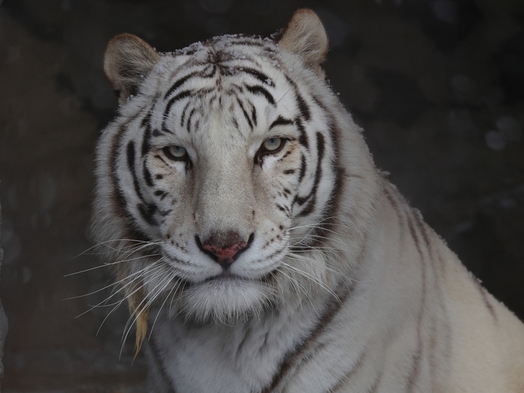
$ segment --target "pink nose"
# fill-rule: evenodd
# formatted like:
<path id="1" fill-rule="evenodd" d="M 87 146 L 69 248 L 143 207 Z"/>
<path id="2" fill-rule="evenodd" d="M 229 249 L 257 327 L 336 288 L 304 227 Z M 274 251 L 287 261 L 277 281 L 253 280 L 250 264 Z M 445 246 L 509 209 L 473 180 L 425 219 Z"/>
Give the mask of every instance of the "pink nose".
<path id="1" fill-rule="evenodd" d="M 197 243 L 201 248 L 200 249 L 225 268 L 229 267 L 237 258 L 239 254 L 247 249 L 253 240 L 253 233 L 249 238 L 247 242 L 240 237 L 238 233 L 231 231 L 224 233 L 216 233 L 211 235 L 201 244 L 198 236 L 196 237 Z"/>

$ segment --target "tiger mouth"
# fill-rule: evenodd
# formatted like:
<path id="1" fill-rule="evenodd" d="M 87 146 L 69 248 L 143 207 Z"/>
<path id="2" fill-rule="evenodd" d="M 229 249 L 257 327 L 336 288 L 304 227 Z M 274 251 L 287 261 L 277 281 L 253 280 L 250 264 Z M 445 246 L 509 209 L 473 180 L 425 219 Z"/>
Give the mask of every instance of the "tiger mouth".
<path id="1" fill-rule="evenodd" d="M 230 271 L 225 271 L 217 275 L 216 275 L 207 279 L 203 281 L 203 283 L 214 282 L 218 282 L 225 281 L 223 282 L 240 281 L 244 281 L 249 282 L 258 281 L 258 280 L 247 278 L 228 272 Z"/>
<path id="2" fill-rule="evenodd" d="M 189 286 L 205 284 L 210 283 L 236 283 L 234 282 L 243 283 L 263 283 L 267 285 L 274 280 L 275 272 L 273 271 L 269 272 L 263 276 L 258 278 L 253 278 L 243 277 L 239 275 L 232 273 L 228 271 L 225 271 L 219 274 L 208 278 L 201 282 L 195 283 L 190 283 Z"/>

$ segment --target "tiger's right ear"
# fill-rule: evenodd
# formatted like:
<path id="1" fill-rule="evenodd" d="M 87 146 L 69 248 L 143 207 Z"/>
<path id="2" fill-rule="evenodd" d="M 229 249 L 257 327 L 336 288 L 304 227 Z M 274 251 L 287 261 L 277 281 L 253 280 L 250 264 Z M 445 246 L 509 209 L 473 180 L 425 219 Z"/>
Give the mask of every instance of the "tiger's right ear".
<path id="1" fill-rule="evenodd" d="M 159 59 L 160 55 L 146 42 L 134 35 L 128 34 L 121 34 L 113 38 L 108 44 L 104 57 L 104 71 L 115 91 L 119 92 L 119 103 L 123 104 L 130 95 L 134 93 L 145 76 L 147 76 Z"/>

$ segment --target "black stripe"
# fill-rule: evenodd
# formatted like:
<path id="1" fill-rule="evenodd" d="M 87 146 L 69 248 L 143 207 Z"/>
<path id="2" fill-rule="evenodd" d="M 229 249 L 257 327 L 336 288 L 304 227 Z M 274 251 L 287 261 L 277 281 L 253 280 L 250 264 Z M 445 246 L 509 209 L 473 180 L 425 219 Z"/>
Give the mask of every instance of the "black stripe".
<path id="1" fill-rule="evenodd" d="M 127 220 L 129 224 L 126 228 L 127 235 L 123 237 L 133 238 L 139 240 L 149 241 L 152 239 L 139 229 L 135 219 L 128 209 L 127 201 L 118 176 L 118 163 L 120 156 L 120 148 L 127 130 L 127 125 L 136 119 L 137 115 L 121 126 L 113 138 L 110 158 L 111 172 L 111 179 L 114 186 L 114 192 L 112 196 L 113 204 L 116 215 L 123 217 Z"/>
<path id="2" fill-rule="evenodd" d="M 256 107 L 252 104 L 251 103 L 252 107 L 251 114 L 252 120 L 254 125 L 257 126 L 257 116 Z"/>
<path id="3" fill-rule="evenodd" d="M 141 124 L 142 127 L 145 127 L 145 131 L 143 135 L 142 145 L 141 150 L 141 154 L 142 158 L 146 156 L 149 152 L 151 148 L 151 142 L 150 142 L 152 134 L 151 129 L 151 115 L 154 110 L 155 103 L 153 103 L 153 107 L 149 110 L 147 114 L 142 121 Z M 146 182 L 148 186 L 153 186 L 153 181 L 150 173 L 146 165 L 145 160 L 143 163 L 143 174 Z"/>
<path id="4" fill-rule="evenodd" d="M 253 129 L 253 124 L 244 107 L 242 103 L 238 97 L 236 99 L 248 123 L 251 129 Z"/>
<path id="5" fill-rule="evenodd" d="M 192 119 L 196 111 L 196 108 L 194 108 L 190 111 L 186 124 L 186 129 L 190 134 L 191 130 L 191 125 Z"/>
<path id="6" fill-rule="evenodd" d="M 150 187 L 152 187 L 154 184 L 151 174 L 148 168 L 147 167 L 145 160 L 143 163 L 143 173 L 146 184 Z"/>
<path id="7" fill-rule="evenodd" d="M 297 86 L 294 81 L 287 76 L 286 75 L 286 80 L 291 84 L 294 90 L 295 95 L 297 102 L 299 111 L 302 117 L 307 121 L 309 121 L 311 117 L 311 112 L 309 107 L 306 103 L 299 91 Z"/>
<path id="8" fill-rule="evenodd" d="M 301 165 L 299 171 L 299 177 L 298 181 L 299 183 L 302 182 L 303 178 L 304 178 L 307 167 L 307 165 L 306 158 L 304 154 L 302 154 L 301 159 Z"/>
<path id="9" fill-rule="evenodd" d="M 295 123 L 300 134 L 299 139 L 299 143 L 307 150 L 309 150 L 309 142 L 306 131 L 301 120 L 300 119 L 296 119 L 294 123 Z"/>
<path id="10" fill-rule="evenodd" d="M 132 175 L 135 192 L 140 200 L 144 201 L 140 188 L 136 172 L 135 165 L 135 145 L 134 141 L 130 141 L 127 146 L 126 152 L 127 162 L 128 168 Z"/>
<path id="11" fill-rule="evenodd" d="M 159 196 L 162 201 L 168 194 L 168 193 L 162 190 L 156 190 L 154 193 L 154 195 Z"/>
<path id="12" fill-rule="evenodd" d="M 298 91 L 298 89 L 295 89 L 296 97 L 300 113 L 305 120 L 308 121 L 310 120 L 311 116 L 310 110 L 308 106 Z"/>
<path id="13" fill-rule="evenodd" d="M 232 121 L 235 128 L 238 129 L 239 129 L 239 125 L 237 119 L 233 116 L 231 116 Z"/>
<path id="14" fill-rule="evenodd" d="M 166 216 L 173 211 L 173 209 L 170 209 L 166 210 L 158 210 L 158 211 L 160 215 L 165 217 Z"/>
<path id="15" fill-rule="evenodd" d="M 317 132 L 317 147 L 318 155 L 317 164 L 313 186 L 311 191 L 309 195 L 304 198 L 296 197 L 294 201 L 304 203 L 305 200 L 309 200 L 309 202 L 305 209 L 297 216 L 300 217 L 305 216 L 309 214 L 315 209 L 316 201 L 316 195 L 322 174 L 322 162 L 324 155 L 325 147 L 325 143 L 323 135 L 319 132 Z"/>
<path id="16" fill-rule="evenodd" d="M 210 64 L 202 70 L 199 74 L 200 77 L 205 78 L 213 78 L 216 74 L 218 70 L 218 67 L 214 64 Z"/>
<path id="17" fill-rule="evenodd" d="M 269 130 L 279 125 L 293 125 L 294 123 L 294 121 L 289 119 L 285 119 L 285 118 L 279 115 L 277 119 L 271 123 L 270 127 L 269 125 Z"/>
<path id="18" fill-rule="evenodd" d="M 142 157 L 146 156 L 150 149 L 151 143 L 150 145 L 151 134 L 151 130 L 148 126 L 143 134 L 142 144 L 141 151 L 141 155 Z"/>
<path id="19" fill-rule="evenodd" d="M 322 219 L 315 230 L 315 235 L 318 235 L 315 239 L 316 244 L 321 245 L 336 229 L 333 228 L 336 222 L 337 213 L 343 198 L 343 194 L 345 189 L 346 169 L 340 165 L 339 160 L 338 148 L 341 131 L 335 124 L 333 120 L 333 115 L 328 111 L 327 111 L 329 122 L 329 132 L 331 139 L 331 144 L 333 151 L 333 156 L 331 159 L 331 167 L 335 177 L 328 200 L 324 207 L 322 214 Z M 325 110 L 324 106 L 320 107 Z"/>
<path id="20" fill-rule="evenodd" d="M 257 85 L 252 86 L 246 85 L 247 90 L 256 95 L 261 95 L 265 97 L 268 102 L 272 105 L 275 105 L 275 101 L 273 97 L 264 87 Z"/>
<path id="21" fill-rule="evenodd" d="M 253 68 L 247 67 L 243 67 L 239 69 L 239 71 L 247 73 L 253 76 L 263 83 L 273 87 L 275 86 L 274 81 L 265 74 L 262 72 Z"/>
<path id="22" fill-rule="evenodd" d="M 153 225 L 157 224 L 154 218 L 154 214 L 158 208 L 155 205 L 149 204 L 146 202 L 141 191 L 135 166 L 135 145 L 133 141 L 130 141 L 127 146 L 127 160 L 128 168 L 131 173 L 133 179 L 133 183 L 136 195 L 143 202 L 137 204 L 137 208 L 139 212 L 142 217 L 148 224 Z"/>
<path id="23" fill-rule="evenodd" d="M 182 113 L 180 121 L 180 127 L 182 127 L 184 126 L 185 118 L 188 108 L 191 102 L 192 101 L 188 101 L 184 107 L 182 111 Z"/>
<path id="24" fill-rule="evenodd" d="M 166 126 L 165 122 L 168 116 L 172 106 L 173 106 L 175 102 L 191 96 L 194 92 L 193 90 L 186 90 L 179 93 L 174 97 L 169 100 L 164 111 L 163 115 L 162 130 L 167 132 L 171 132 Z"/>
<path id="25" fill-rule="evenodd" d="M 283 205 L 277 204 L 276 207 L 281 211 L 285 213 L 288 213 L 287 209 L 282 206 Z"/>
<path id="26" fill-rule="evenodd" d="M 158 223 L 154 217 L 155 214 L 158 210 L 156 205 L 152 204 L 147 204 L 137 203 L 137 208 L 141 216 L 149 225 L 153 226 L 157 226 L 159 224 Z"/>
<path id="27" fill-rule="evenodd" d="M 189 79 L 197 74 L 197 72 L 193 72 L 179 79 L 173 83 L 172 87 L 168 90 L 164 96 L 164 99 L 166 99 L 179 87 L 183 84 Z"/>

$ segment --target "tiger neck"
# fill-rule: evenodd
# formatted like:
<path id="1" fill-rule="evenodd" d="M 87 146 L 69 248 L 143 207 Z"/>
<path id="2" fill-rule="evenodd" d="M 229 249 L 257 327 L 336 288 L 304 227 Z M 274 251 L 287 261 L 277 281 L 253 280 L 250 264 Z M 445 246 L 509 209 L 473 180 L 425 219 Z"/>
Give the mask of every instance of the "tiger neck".
<path id="1" fill-rule="evenodd" d="M 330 295 L 315 299 L 298 300 L 266 312 L 264 316 L 254 317 L 246 321 L 232 325 L 213 323 L 198 325 L 187 321 L 182 317 L 169 317 L 164 311 L 158 315 L 152 313 L 151 318 L 156 321 L 149 350 L 159 359 L 166 374 L 164 378 L 169 379 L 177 391 L 192 392 L 206 391 L 249 392 L 262 392 L 278 382 L 279 369 L 285 368 L 284 362 L 303 347 L 312 337 L 316 337 L 339 302 Z"/>

